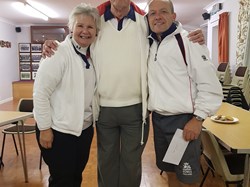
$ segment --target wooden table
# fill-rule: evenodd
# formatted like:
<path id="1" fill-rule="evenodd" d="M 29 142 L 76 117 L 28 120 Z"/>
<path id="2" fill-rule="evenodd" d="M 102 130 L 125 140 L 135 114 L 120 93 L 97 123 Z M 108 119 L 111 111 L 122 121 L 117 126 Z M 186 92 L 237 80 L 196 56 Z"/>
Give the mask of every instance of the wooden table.
<path id="1" fill-rule="evenodd" d="M 23 125 L 23 122 L 25 119 L 33 117 L 33 114 L 28 112 L 9 111 L 0 111 L 0 126 L 8 125 L 9 124 L 17 121 Z M 20 134 L 18 130 L 18 137 L 20 149 L 22 161 L 23 167 L 24 172 L 25 182 L 28 182 L 28 174 L 27 167 L 26 154 L 25 143 L 24 134 L 22 131 L 22 144 L 21 141 Z M 17 122 L 17 126 L 18 128 L 18 124 Z"/>
<path id="2" fill-rule="evenodd" d="M 217 115 L 221 114 L 222 115 L 227 115 L 235 117 L 239 119 L 239 122 L 238 122 L 234 124 L 222 124 L 214 122 L 209 118 L 208 118 L 204 121 L 203 126 L 204 127 L 215 135 L 219 140 L 219 142 L 229 150 L 235 153 L 241 154 L 246 154 L 244 176 L 244 180 L 243 185 L 244 187 L 248 187 L 249 183 L 250 165 L 249 159 L 250 155 L 250 112 L 241 108 L 235 106 L 228 103 L 222 103 L 222 104 L 217 113 Z"/>

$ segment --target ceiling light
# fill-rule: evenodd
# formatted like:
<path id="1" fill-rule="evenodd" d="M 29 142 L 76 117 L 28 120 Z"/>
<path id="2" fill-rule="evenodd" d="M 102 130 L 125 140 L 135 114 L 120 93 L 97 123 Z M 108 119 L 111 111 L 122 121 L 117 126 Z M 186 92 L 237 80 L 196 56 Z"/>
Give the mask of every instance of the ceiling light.
<path id="1" fill-rule="evenodd" d="M 46 6 L 43 4 L 36 2 L 32 0 L 26 0 L 26 2 L 34 8 L 38 10 L 40 10 L 38 11 L 46 15 L 51 18 L 56 18 L 60 16 L 54 11 L 50 8 Z"/>
<path id="2" fill-rule="evenodd" d="M 48 16 L 43 13 L 26 2 L 27 3 L 15 2 L 13 4 L 14 8 L 15 8 L 19 11 L 27 15 L 34 17 L 40 18 L 46 20 L 44 21 L 48 21 Z"/>

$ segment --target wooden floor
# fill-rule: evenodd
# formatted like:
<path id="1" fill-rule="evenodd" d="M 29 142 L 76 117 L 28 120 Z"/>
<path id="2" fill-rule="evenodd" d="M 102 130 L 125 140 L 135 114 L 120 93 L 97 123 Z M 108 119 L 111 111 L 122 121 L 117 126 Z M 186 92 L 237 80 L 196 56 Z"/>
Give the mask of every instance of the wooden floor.
<path id="1" fill-rule="evenodd" d="M 24 179 L 23 170 L 21 160 L 21 155 L 17 156 L 15 152 L 13 141 L 11 136 L 6 136 L 5 149 L 3 161 L 5 165 L 0 171 L 0 187 L 45 187 L 49 184 L 47 182 L 49 175 L 48 169 L 45 163 L 42 164 L 42 168 L 43 169 L 39 170 L 39 160 L 40 152 L 37 145 L 34 134 L 30 134 L 25 136 L 26 143 L 27 161 L 28 168 L 29 182 L 25 184 Z M 142 163 L 143 169 L 141 185 L 140 187 L 168 187 L 167 180 L 167 176 L 165 172 L 161 176 L 159 170 L 155 164 L 155 160 L 153 142 L 152 128 L 151 127 L 149 138 L 143 156 Z M 97 161 L 96 156 L 97 154 L 96 137 L 94 137 L 92 144 L 89 162 L 88 163 L 83 173 L 83 180 L 82 187 L 97 187 L 97 178 L 96 165 Z M 217 176 L 213 177 L 210 172 L 207 178 L 203 187 L 221 187 L 225 186 L 222 180 Z M 0 105 L 0 110 L 15 110 L 17 102 L 13 101 Z M 1 132 L 0 133 L 0 147 L 1 145 L 3 136 Z M 206 167 L 203 162 L 203 168 L 206 169 Z M 0 127 L 0 131 L 3 129 L 5 127 Z M 201 176 L 202 179 L 202 173 Z"/>

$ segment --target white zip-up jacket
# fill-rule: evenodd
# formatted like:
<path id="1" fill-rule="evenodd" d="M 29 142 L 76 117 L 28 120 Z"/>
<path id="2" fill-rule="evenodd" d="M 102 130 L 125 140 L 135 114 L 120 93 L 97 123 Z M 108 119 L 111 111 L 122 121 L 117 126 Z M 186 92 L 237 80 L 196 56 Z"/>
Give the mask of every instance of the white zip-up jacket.
<path id="1" fill-rule="evenodd" d="M 76 136 L 80 136 L 81 132 L 92 124 L 92 112 L 90 108 L 93 98 L 95 83 L 95 75 L 91 59 L 87 59 L 91 65 L 91 72 L 86 73 L 89 69 L 86 70 L 84 62 L 79 55 L 75 52 L 69 35 L 62 43 L 58 43 L 58 48 L 56 52 L 52 57 L 44 59 L 40 62 L 40 66 L 38 70 L 34 84 L 33 94 L 34 104 L 34 114 L 39 130 L 45 130 L 51 128 L 63 133 L 71 134 Z M 85 86 L 90 90 L 85 91 Z M 84 120 L 89 121 L 84 124 Z M 86 82 L 87 80 L 91 82 Z M 87 78 L 83 77 L 87 76 Z"/>
<path id="2" fill-rule="evenodd" d="M 148 66 L 149 101 L 148 102 L 150 111 L 154 111 L 163 115 L 174 115 L 186 113 L 193 113 L 205 119 L 206 117 L 214 114 L 221 104 L 223 98 L 222 89 L 216 74 L 215 69 L 209 57 L 208 50 L 205 45 L 201 45 L 189 41 L 187 37 L 187 32 L 183 30 L 181 24 L 179 23 L 176 30 L 172 33 L 164 38 L 160 43 L 154 40 L 150 48 L 150 52 Z M 179 32 L 183 40 L 187 65 L 185 63 L 182 54 L 175 36 Z"/>

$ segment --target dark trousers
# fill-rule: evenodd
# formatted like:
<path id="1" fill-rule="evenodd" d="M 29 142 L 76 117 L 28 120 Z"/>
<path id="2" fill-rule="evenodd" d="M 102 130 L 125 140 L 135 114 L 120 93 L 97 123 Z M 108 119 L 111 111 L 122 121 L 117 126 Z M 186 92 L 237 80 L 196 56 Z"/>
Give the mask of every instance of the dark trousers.
<path id="1" fill-rule="evenodd" d="M 148 120 L 146 125 L 144 127 L 144 143 L 145 144 L 141 145 L 142 128 L 142 107 L 143 106 L 140 104 L 130 106 L 122 107 L 101 107 L 99 118 L 96 127 L 97 131 L 98 159 L 98 187 L 140 187 L 142 169 L 141 162 L 141 156 L 148 138 L 149 129 Z"/>
<path id="2" fill-rule="evenodd" d="M 177 176 L 178 180 L 179 180 L 183 183 L 188 184 L 193 184 L 199 181 L 200 173 L 200 163 L 201 147 L 201 143 L 200 136 L 198 139 L 190 141 L 180 162 L 179 165 L 174 165 L 163 161 L 164 156 L 167 150 L 177 128 L 184 129 L 186 124 L 193 116 L 193 114 L 183 114 L 167 116 L 161 115 L 155 112 L 152 113 L 152 118 L 154 134 L 154 141 L 156 157 L 156 163 L 159 169 L 169 172 L 175 172 Z"/>
<path id="3" fill-rule="evenodd" d="M 82 173 L 88 161 L 91 144 L 93 137 L 94 130 L 92 124 L 90 127 L 82 131 L 82 133 L 79 137 L 72 135 L 63 133 L 53 130 L 54 138 L 51 150 L 42 148 L 39 142 L 40 131 L 37 129 L 36 133 L 39 146 L 41 150 L 44 161 L 48 165 L 50 174 L 49 183 L 49 187 L 80 187 L 82 180 Z"/>

